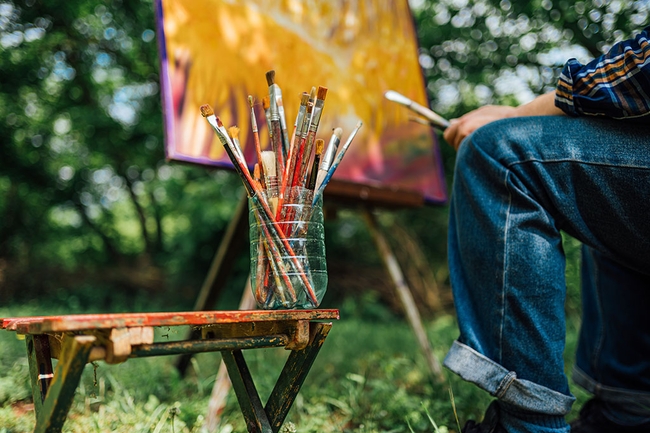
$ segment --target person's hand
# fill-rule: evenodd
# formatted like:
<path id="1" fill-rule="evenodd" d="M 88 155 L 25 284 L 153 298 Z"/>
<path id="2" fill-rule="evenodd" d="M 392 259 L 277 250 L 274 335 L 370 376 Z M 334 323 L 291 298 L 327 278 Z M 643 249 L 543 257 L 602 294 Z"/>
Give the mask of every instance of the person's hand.
<path id="1" fill-rule="evenodd" d="M 443 137 L 453 148 L 457 150 L 463 140 L 476 129 L 493 121 L 509 117 L 516 116 L 516 107 L 489 105 L 477 109 L 470 112 L 457 119 L 450 119 L 450 125 L 444 132 Z"/>
<path id="2" fill-rule="evenodd" d="M 444 139 L 453 147 L 457 150 L 464 138 L 480 127 L 494 121 L 510 117 L 550 115 L 564 115 L 563 111 L 555 106 L 555 91 L 551 91 L 537 97 L 531 101 L 523 105 L 517 107 L 488 105 L 477 109 L 470 112 L 457 119 L 450 120 L 450 125 L 444 132 Z"/>

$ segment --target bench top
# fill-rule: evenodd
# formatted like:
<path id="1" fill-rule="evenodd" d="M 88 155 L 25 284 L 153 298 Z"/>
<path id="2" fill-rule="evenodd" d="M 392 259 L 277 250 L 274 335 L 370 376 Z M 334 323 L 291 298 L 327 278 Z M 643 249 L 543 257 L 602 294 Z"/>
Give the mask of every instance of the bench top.
<path id="1" fill-rule="evenodd" d="M 262 322 L 275 322 L 325 320 L 339 320 L 339 311 L 334 309 L 317 309 L 315 310 L 251 310 L 217 311 L 167 312 L 92 314 L 79 314 L 56 316 L 40 316 L 5 318 L 0 320 L 3 329 L 24 334 L 35 334 L 135 327 L 180 326 L 187 325 L 194 326 Z"/>

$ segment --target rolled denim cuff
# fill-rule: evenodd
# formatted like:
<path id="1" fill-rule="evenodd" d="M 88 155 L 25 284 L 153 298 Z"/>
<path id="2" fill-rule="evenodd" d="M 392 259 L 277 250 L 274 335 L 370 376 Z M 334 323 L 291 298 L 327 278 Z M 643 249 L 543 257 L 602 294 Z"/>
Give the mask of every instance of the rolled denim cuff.
<path id="1" fill-rule="evenodd" d="M 508 370 L 465 344 L 455 341 L 443 362 L 445 366 L 465 380 L 475 384 L 497 398 L 516 407 L 541 414 L 563 416 L 568 414 L 575 399 L 572 395 L 566 395 L 530 381 L 517 378 L 516 373 Z"/>
<path id="2" fill-rule="evenodd" d="M 640 416 L 649 416 L 650 412 L 650 393 L 647 392 L 635 391 L 603 385 L 599 383 L 575 365 L 572 372 L 572 380 L 579 386 L 600 399 L 606 402 L 613 403 L 625 407 L 626 411 L 633 413 Z"/>

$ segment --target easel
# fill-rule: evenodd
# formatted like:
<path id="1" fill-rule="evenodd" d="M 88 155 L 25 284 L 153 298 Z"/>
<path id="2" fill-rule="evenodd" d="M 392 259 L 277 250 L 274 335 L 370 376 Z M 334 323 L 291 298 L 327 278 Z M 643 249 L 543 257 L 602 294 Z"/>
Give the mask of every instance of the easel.
<path id="1" fill-rule="evenodd" d="M 334 180 L 328 186 L 324 200 L 326 204 L 332 202 L 359 209 L 367 224 L 385 268 L 393 281 L 396 293 L 402 304 L 407 318 L 425 358 L 433 380 L 438 381 L 442 380 L 442 371 L 439 360 L 435 357 L 412 294 L 394 254 L 381 229 L 373 212 L 377 207 L 394 208 L 419 207 L 424 204 L 423 197 L 418 193 L 396 189 L 379 188 Z M 244 194 L 238 204 L 199 293 L 194 308 L 198 311 L 210 310 L 216 302 L 224 286 L 232 264 L 246 243 L 246 230 L 248 226 L 248 214 L 247 199 Z M 224 406 L 227 393 L 230 387 L 225 369 L 222 362 L 213 390 L 209 405 L 209 411 L 206 417 L 206 426 L 208 431 L 215 431 L 219 421 L 219 415 Z M 249 276 L 240 304 L 239 309 L 251 309 L 255 307 L 251 293 Z M 191 360 L 191 353 L 178 358 L 176 365 L 180 373 L 184 374 Z"/>

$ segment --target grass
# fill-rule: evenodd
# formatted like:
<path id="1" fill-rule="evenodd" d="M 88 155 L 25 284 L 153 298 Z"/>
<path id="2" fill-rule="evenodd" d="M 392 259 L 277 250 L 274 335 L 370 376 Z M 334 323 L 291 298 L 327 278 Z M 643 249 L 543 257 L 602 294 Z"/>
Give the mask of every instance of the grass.
<path id="1" fill-rule="evenodd" d="M 350 298 L 340 306 L 342 319 L 335 324 L 285 423 L 284 432 L 428 432 L 443 433 L 455 431 L 468 419 L 480 419 L 491 398 L 488 394 L 445 371 L 445 383 L 435 385 L 428 376 L 426 364 L 410 328 L 403 319 L 394 315 L 369 294 L 356 300 Z M 116 365 L 101 363 L 86 366 L 70 415 L 64 427 L 65 432 L 116 432 L 191 433 L 200 432 L 220 358 L 219 354 L 199 354 L 193 360 L 193 367 L 186 377 L 180 377 L 173 365 L 174 357 L 143 358 Z M 13 333 L 0 332 L 0 433 L 19 433 L 32 431 L 34 424 L 24 345 Z M 288 354 L 282 349 L 246 351 L 245 356 L 264 402 Z M 577 243 L 569 239 L 564 243 L 568 258 L 567 273 L 569 284 L 566 365 L 572 365 L 577 337 L 579 307 L 577 295 Z M 458 333 L 455 318 L 449 313 L 426 322 L 426 331 L 436 354 L 441 360 Z M 247 431 L 235 398 L 231 392 L 222 418 L 221 433 Z M 0 316 L 71 313 L 62 307 L 50 308 L 32 304 L 0 309 Z M 571 389 L 579 399 L 572 416 L 588 397 L 578 389 Z"/>
<path id="2" fill-rule="evenodd" d="M 382 323 L 343 319 L 335 325 L 288 418 L 301 432 L 442 432 L 456 430 L 456 421 L 449 390 L 453 393 L 459 419 L 479 418 L 490 400 L 489 395 L 446 372 L 446 384 L 433 385 L 426 374 L 426 366 L 409 327 L 401 321 Z M 192 372 L 183 379 L 177 373 L 170 357 L 137 359 L 113 367 L 99 362 L 95 371 L 92 365 L 87 366 L 65 429 L 71 432 L 200 432 L 219 359 L 219 354 L 202 354 L 195 357 Z M 0 433 L 28 432 L 33 428 L 33 413 L 27 413 L 29 397 L 26 360 L 22 352 L 24 342 L 16 340 L 12 333 L 2 333 L 2 379 L 0 385 L 4 390 L 0 418 Z M 246 357 L 263 400 L 268 395 L 286 357 L 285 350 L 248 350 Z M 456 335 L 456 325 L 452 316 L 444 316 L 428 324 L 427 330 L 437 355 L 441 358 Z M 231 394 L 223 416 L 222 431 L 246 432 L 235 398 Z"/>

